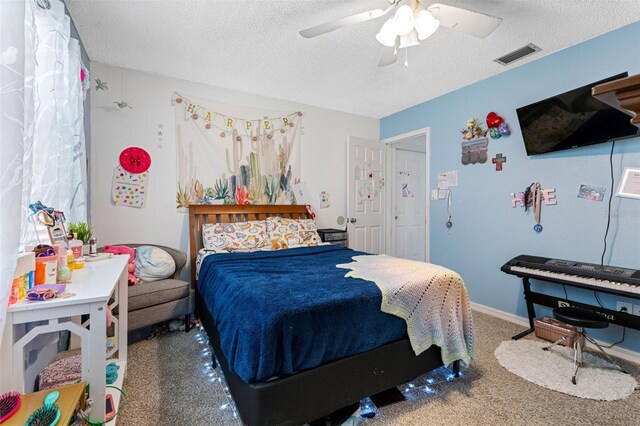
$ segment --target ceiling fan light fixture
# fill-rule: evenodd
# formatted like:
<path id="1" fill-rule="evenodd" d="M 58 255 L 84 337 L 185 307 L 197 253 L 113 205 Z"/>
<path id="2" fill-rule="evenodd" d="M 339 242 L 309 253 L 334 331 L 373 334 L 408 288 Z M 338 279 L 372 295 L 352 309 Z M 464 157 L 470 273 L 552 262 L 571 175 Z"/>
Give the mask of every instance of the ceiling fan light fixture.
<path id="1" fill-rule="evenodd" d="M 433 34 L 438 28 L 441 22 L 434 18 L 432 14 L 427 10 L 420 6 L 416 10 L 414 15 L 415 17 L 415 28 L 418 34 L 418 39 L 423 40 L 427 38 Z"/>
<path id="2" fill-rule="evenodd" d="M 390 17 L 385 23 L 380 30 L 376 36 L 376 40 L 382 44 L 382 45 L 390 47 L 394 47 L 397 35 L 394 19 Z"/>
<path id="3" fill-rule="evenodd" d="M 406 48 L 419 45 L 418 34 L 416 30 L 414 29 L 406 35 L 400 36 L 400 43 L 399 48 Z"/>
<path id="4" fill-rule="evenodd" d="M 395 26 L 396 33 L 401 36 L 410 33 L 414 28 L 415 24 L 415 20 L 412 8 L 406 4 L 398 8 L 393 19 Z"/>

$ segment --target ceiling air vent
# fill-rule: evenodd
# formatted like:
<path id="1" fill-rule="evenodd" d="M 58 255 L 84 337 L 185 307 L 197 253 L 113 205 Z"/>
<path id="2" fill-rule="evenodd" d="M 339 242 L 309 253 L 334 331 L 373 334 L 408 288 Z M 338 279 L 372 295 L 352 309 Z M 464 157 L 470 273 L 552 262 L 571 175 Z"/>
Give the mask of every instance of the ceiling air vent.
<path id="1" fill-rule="evenodd" d="M 511 63 L 541 50 L 541 48 L 533 44 L 529 44 L 525 46 L 496 59 L 494 61 L 500 64 L 505 66 L 511 64 Z"/>

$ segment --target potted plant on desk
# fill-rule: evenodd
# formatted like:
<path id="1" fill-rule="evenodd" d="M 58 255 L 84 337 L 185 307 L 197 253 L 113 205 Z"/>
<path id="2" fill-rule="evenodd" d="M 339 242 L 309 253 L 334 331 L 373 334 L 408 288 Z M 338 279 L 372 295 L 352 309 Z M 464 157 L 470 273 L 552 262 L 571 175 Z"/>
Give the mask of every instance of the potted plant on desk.
<path id="1" fill-rule="evenodd" d="M 85 222 L 78 222 L 76 223 L 69 223 L 69 231 L 74 235 L 74 239 L 81 240 L 83 243 L 83 254 L 89 254 L 89 242 L 92 236 L 92 228 Z"/>

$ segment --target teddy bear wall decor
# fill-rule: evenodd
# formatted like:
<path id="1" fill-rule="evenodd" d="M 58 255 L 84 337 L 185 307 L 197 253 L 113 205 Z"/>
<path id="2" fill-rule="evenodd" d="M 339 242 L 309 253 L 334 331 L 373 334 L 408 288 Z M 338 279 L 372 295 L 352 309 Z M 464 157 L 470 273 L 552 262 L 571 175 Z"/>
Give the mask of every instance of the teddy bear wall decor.
<path id="1" fill-rule="evenodd" d="M 495 140 L 510 134 L 510 130 L 504 119 L 496 113 L 492 111 L 487 114 L 486 119 L 487 130 L 485 130 L 481 122 L 476 118 L 469 119 L 466 124 L 466 127 L 461 130 L 463 141 L 461 145 L 462 153 L 461 161 L 463 165 L 482 163 L 487 162 L 488 156 L 489 137 Z M 496 167 L 496 171 L 501 171 L 503 167 Z"/>
<path id="2" fill-rule="evenodd" d="M 467 121 L 466 128 L 461 130 L 463 141 L 461 145 L 462 153 L 461 161 L 463 165 L 481 163 L 485 163 L 488 157 L 487 153 L 489 139 L 486 137 L 487 131 L 482 128 L 482 123 L 479 122 L 477 118 L 473 118 Z"/>

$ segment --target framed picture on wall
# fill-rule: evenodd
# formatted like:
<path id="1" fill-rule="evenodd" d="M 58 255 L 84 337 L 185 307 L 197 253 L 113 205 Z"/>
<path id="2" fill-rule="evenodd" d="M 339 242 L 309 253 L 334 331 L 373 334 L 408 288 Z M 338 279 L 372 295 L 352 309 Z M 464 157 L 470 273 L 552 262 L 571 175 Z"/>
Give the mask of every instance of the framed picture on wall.
<path id="1" fill-rule="evenodd" d="M 629 167 L 625 168 L 619 185 L 616 194 L 617 196 L 629 198 L 640 199 L 640 168 L 632 168 Z"/>

